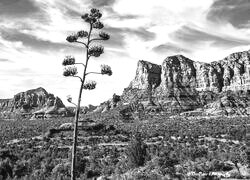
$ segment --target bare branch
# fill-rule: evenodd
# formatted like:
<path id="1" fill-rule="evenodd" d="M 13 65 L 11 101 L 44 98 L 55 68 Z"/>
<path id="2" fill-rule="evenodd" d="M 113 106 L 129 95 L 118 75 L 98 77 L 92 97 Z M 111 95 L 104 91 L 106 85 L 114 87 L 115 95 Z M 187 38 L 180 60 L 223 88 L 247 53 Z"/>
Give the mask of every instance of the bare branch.
<path id="1" fill-rule="evenodd" d="M 104 40 L 101 38 L 94 38 L 90 40 L 90 42 L 95 41 Z"/>
<path id="2" fill-rule="evenodd" d="M 77 43 L 82 44 L 87 48 L 87 46 L 84 42 L 78 41 L 74 41 Z"/>
<path id="3" fill-rule="evenodd" d="M 74 63 L 76 64 L 80 64 L 84 66 L 85 68 L 85 64 L 83 63 Z"/>
<path id="4" fill-rule="evenodd" d="M 73 102 L 68 102 L 70 103 L 76 106 L 78 105 Z"/>
<path id="5" fill-rule="evenodd" d="M 93 74 L 103 74 L 99 72 L 89 72 L 87 73 L 86 74 L 86 75 Z"/>
<path id="6" fill-rule="evenodd" d="M 67 97 L 67 101 L 72 104 L 76 106 L 77 106 L 73 101 L 72 103 L 72 98 L 69 94 Z"/>
<path id="7" fill-rule="evenodd" d="M 79 76 L 75 76 L 77 75 L 71 77 L 76 77 L 80 79 L 81 82 L 83 82 L 82 78 Z"/>

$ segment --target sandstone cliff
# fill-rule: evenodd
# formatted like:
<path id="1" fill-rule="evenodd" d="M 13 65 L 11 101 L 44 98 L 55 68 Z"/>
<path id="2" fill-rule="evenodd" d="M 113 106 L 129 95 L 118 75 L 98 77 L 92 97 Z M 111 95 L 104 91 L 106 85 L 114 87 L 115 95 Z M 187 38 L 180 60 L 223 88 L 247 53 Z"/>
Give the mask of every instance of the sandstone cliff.
<path id="1" fill-rule="evenodd" d="M 167 57 L 163 62 L 161 66 L 145 61 L 139 61 L 138 64 L 135 77 L 130 84 L 128 88 L 124 89 L 122 97 L 123 102 L 129 102 L 137 98 L 144 100 L 151 94 L 154 98 L 158 98 L 158 101 L 164 103 L 164 105 L 169 107 L 182 106 L 183 110 L 191 110 L 204 105 L 204 102 L 207 103 L 214 101 L 211 97 L 230 90 L 234 92 L 241 91 L 250 91 L 250 50 L 248 51 L 234 53 L 221 60 L 208 63 L 194 61 L 181 55 Z M 202 92 L 211 92 L 205 99 L 201 97 Z"/>
<path id="2" fill-rule="evenodd" d="M 130 83 L 130 87 L 132 88 L 143 89 L 154 89 L 158 87 L 160 85 L 161 81 L 161 66 L 148 62 L 141 60 L 140 60 L 137 65 L 136 75 L 134 80 Z"/>
<path id="3" fill-rule="evenodd" d="M 30 90 L 16 94 L 12 99 L 1 99 L 0 102 L 0 109 L 1 117 L 10 117 L 16 115 L 14 114 L 19 114 L 28 115 L 33 113 L 36 114 L 58 115 L 62 115 L 66 116 L 69 113 L 60 98 L 56 97 L 52 94 L 48 93 L 44 88 L 39 87 L 39 88 Z"/>
<path id="4" fill-rule="evenodd" d="M 147 98 L 149 94 L 150 93 L 156 89 L 161 83 L 161 66 L 146 61 L 140 60 L 139 62 L 138 60 L 137 66 L 136 75 L 134 79 L 130 84 L 128 88 L 126 88 L 122 96 L 125 101 L 130 101 L 134 99 L 141 98 Z"/>

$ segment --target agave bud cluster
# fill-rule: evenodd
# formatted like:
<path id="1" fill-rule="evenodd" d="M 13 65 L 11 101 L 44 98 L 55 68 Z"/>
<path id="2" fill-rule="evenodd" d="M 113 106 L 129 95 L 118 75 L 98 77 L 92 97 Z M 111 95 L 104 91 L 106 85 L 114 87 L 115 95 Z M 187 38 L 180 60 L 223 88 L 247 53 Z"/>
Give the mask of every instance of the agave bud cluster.
<path id="1" fill-rule="evenodd" d="M 88 90 L 92 90 L 96 88 L 96 82 L 94 81 L 88 81 L 90 82 L 86 82 L 83 86 L 83 89 Z"/>
<path id="2" fill-rule="evenodd" d="M 104 51 L 104 50 L 103 46 L 93 46 L 89 48 L 89 54 L 90 56 L 99 57 Z"/>
<path id="3" fill-rule="evenodd" d="M 101 21 L 96 21 L 98 22 L 93 23 L 93 28 L 98 29 L 102 29 L 104 27 L 103 23 L 99 22 Z"/>
<path id="4" fill-rule="evenodd" d="M 77 34 L 77 36 L 81 38 L 86 37 L 88 36 L 88 32 L 83 30 L 82 31 L 78 31 Z"/>
<path id="5" fill-rule="evenodd" d="M 68 42 L 73 43 L 71 42 L 76 42 L 78 38 L 77 34 L 71 34 L 73 35 L 69 35 L 66 39 Z"/>
<path id="6" fill-rule="evenodd" d="M 107 75 L 111 76 L 112 75 L 112 71 L 110 66 L 106 65 L 101 65 L 101 74 L 104 75 L 106 74 Z"/>
<path id="7" fill-rule="evenodd" d="M 85 22 L 92 23 L 92 24 L 98 21 L 102 16 L 102 15 L 99 11 L 98 9 L 93 8 L 92 10 L 91 8 L 90 14 L 87 13 L 81 16 L 81 17 Z"/>
<path id="8" fill-rule="evenodd" d="M 72 56 L 66 56 L 63 61 L 62 64 L 64 66 L 71 65 L 75 64 L 75 58 Z"/>
<path id="9" fill-rule="evenodd" d="M 67 97 L 67 101 L 71 103 L 72 103 L 72 98 L 69 94 Z"/>
<path id="10" fill-rule="evenodd" d="M 77 73 L 77 68 L 73 66 L 74 67 L 66 67 L 64 70 L 63 75 L 67 77 L 68 76 L 75 76 L 78 72 Z"/>
<path id="11" fill-rule="evenodd" d="M 82 31 L 79 31 L 75 34 L 70 35 L 65 39 L 69 42 L 72 43 L 77 41 L 79 37 L 80 38 L 88 37 L 88 32 L 83 30 L 80 30 Z"/>
<path id="12" fill-rule="evenodd" d="M 102 15 L 98 9 L 94 8 L 93 8 L 89 11 L 91 12 L 90 16 L 93 17 L 98 18 L 96 19 L 100 19 L 102 16 Z"/>
<path id="13" fill-rule="evenodd" d="M 104 40 L 109 40 L 110 39 L 110 35 L 104 32 L 100 32 L 99 35 L 99 37 L 103 39 Z"/>

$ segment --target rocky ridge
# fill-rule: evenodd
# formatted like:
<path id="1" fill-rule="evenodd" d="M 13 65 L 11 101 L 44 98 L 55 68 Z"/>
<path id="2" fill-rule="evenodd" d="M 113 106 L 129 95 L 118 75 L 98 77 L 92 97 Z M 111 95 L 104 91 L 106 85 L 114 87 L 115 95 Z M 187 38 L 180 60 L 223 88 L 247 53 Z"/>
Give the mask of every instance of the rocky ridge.
<path id="1" fill-rule="evenodd" d="M 54 95 L 47 92 L 44 88 L 40 87 L 39 88 L 33 89 L 23 92 L 17 93 L 19 94 L 14 95 L 14 97 L 10 99 L 0 99 L 0 116 L 4 118 L 14 117 L 16 115 L 29 116 L 33 114 L 34 115 L 45 115 L 49 116 L 56 115 L 66 116 L 69 115 L 69 112 L 59 97 L 55 97 Z"/>
<path id="2" fill-rule="evenodd" d="M 151 96 L 162 105 L 167 108 L 187 110 L 193 110 L 200 107 L 206 107 L 213 106 L 209 103 L 214 103 L 221 98 L 220 94 L 228 91 L 237 92 L 241 91 L 246 92 L 250 92 L 250 50 L 246 51 L 234 53 L 221 60 L 208 63 L 194 61 L 181 55 L 171 56 L 166 58 L 161 65 L 154 64 L 149 62 L 140 60 L 137 66 L 136 75 L 127 88 L 125 88 L 122 97 L 121 96 L 123 102 L 130 102 L 139 99 L 142 101 L 147 101 L 148 97 Z M 241 97 L 249 98 L 248 93 L 244 93 Z M 243 106 L 248 107 L 248 103 L 246 101 Z"/>

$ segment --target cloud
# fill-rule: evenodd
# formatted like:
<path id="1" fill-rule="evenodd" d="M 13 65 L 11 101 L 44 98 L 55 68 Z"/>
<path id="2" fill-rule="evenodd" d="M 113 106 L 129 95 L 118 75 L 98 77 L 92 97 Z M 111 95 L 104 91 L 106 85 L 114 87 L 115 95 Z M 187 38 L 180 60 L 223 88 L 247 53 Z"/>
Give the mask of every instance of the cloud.
<path id="1" fill-rule="evenodd" d="M 106 7 L 103 9 L 106 16 L 103 18 L 108 19 L 112 19 L 118 21 L 136 19 L 141 18 L 141 16 L 140 15 L 130 14 L 120 14 L 119 12 L 115 11 L 114 10 L 112 6 L 108 6 L 110 7 Z"/>
<path id="2" fill-rule="evenodd" d="M 119 49 L 124 48 L 124 46 L 128 43 L 126 42 L 125 41 L 125 37 L 128 36 L 134 36 L 142 40 L 143 41 L 149 41 L 154 39 L 155 37 L 155 33 L 151 32 L 150 32 L 144 28 L 135 29 L 127 28 L 119 28 L 108 26 L 104 28 L 105 32 L 109 33 L 110 35 L 110 40 L 104 42 L 104 44 L 108 46 L 109 47 L 114 47 Z"/>
<path id="3" fill-rule="evenodd" d="M 27 78 L 29 77 L 25 78 L 20 81 L 14 83 L 13 85 L 17 86 L 18 87 L 26 88 L 25 90 L 26 92 L 27 88 L 30 89 L 36 88 L 41 86 L 41 84 L 37 81 L 32 78 Z"/>
<path id="4" fill-rule="evenodd" d="M 186 26 L 182 26 L 180 29 L 171 34 L 171 37 L 175 40 L 179 40 L 186 43 L 194 46 L 197 45 L 207 43 L 211 43 L 211 46 L 224 47 L 230 48 L 238 46 L 246 45 L 250 45 L 250 41 L 249 40 L 239 39 L 232 37 L 225 36 L 225 37 L 217 35 L 211 34 L 208 32 L 206 32 L 201 30 Z"/>
<path id="5" fill-rule="evenodd" d="M 38 73 L 35 72 L 35 71 L 27 67 L 23 67 L 21 68 L 4 69 L 1 69 L 0 75 L 2 76 L 9 75 L 7 76 L 22 77 L 33 76 Z"/>
<path id="6" fill-rule="evenodd" d="M 130 14 L 126 15 L 118 15 L 118 13 L 115 17 L 114 15 L 113 18 L 117 18 L 117 19 L 122 21 L 123 20 L 129 20 L 133 19 L 133 20 L 141 17 L 138 15 L 134 15 Z"/>
<path id="7" fill-rule="evenodd" d="M 3 28 L 1 29 L 0 30 L 0 34 L 2 38 L 8 41 L 13 42 L 21 42 L 25 49 L 26 48 L 27 48 L 40 51 L 52 51 L 69 50 L 73 48 L 74 48 L 74 50 L 78 49 L 80 51 L 81 49 L 77 46 L 73 46 L 73 45 L 66 42 L 66 40 L 65 39 L 65 43 L 57 43 L 46 40 L 39 39 L 35 36 L 28 34 L 27 34 L 20 32 L 16 29 L 9 29 Z"/>
<path id="8" fill-rule="evenodd" d="M 79 20 L 82 14 L 78 11 L 73 9 L 72 9 L 68 7 L 65 7 L 65 12 L 64 12 L 66 16 L 68 16 L 72 18 L 79 18 Z"/>
<path id="9" fill-rule="evenodd" d="M 238 1 L 232 0 L 215 0 L 215 1 L 210 8 L 208 14 L 207 13 L 207 18 L 212 21 L 222 22 L 225 21 L 230 23 L 234 26 L 238 28 L 240 28 L 249 27 L 250 23 L 250 1 L 248 0 L 236 0 Z"/>
<path id="10" fill-rule="evenodd" d="M 149 31 L 142 27 L 141 27 L 137 29 L 126 29 L 125 27 L 124 32 L 124 33 L 128 33 L 128 34 L 137 36 L 138 37 L 142 39 L 140 40 L 146 41 L 150 41 L 155 39 L 156 35 L 155 33 Z"/>
<path id="11" fill-rule="evenodd" d="M 31 15 L 36 14 L 40 11 L 39 6 L 38 8 L 34 2 L 35 1 L 25 0 L 20 1 L 16 0 L 1 0 L 0 3 L 0 15 L 4 15 L 8 16 L 21 18 L 22 17 L 26 17 L 27 15 Z"/>
<path id="12" fill-rule="evenodd" d="M 112 6 L 115 2 L 115 0 L 90 0 L 90 5 L 91 3 L 92 8 L 102 8 L 106 6 Z"/>
<path id="13" fill-rule="evenodd" d="M 189 53 L 190 51 L 188 49 L 182 48 L 176 44 L 170 43 L 167 43 L 163 44 L 156 46 L 153 48 L 151 49 L 157 53 L 175 53 L 179 54 L 184 52 Z"/>
<path id="14" fill-rule="evenodd" d="M 48 22 L 49 19 L 46 18 L 46 14 L 45 13 L 36 3 L 36 1 L 30 0 L 1 0 L 0 3 L 0 15 L 2 18 L 13 19 L 17 19 L 21 20 L 28 19 L 35 19 L 40 22 Z"/>
<path id="15" fill-rule="evenodd" d="M 2 58 L 0 58 L 0 62 L 5 63 L 13 63 L 13 61 L 8 59 Z"/>
<path id="16" fill-rule="evenodd" d="M 104 29 L 104 31 L 108 33 L 109 35 L 110 33 L 110 38 L 109 40 L 104 42 L 104 44 L 108 46 L 109 47 L 122 48 L 124 47 L 126 43 L 125 44 L 123 30 L 124 29 L 112 27 L 110 26 L 106 26 Z"/>

